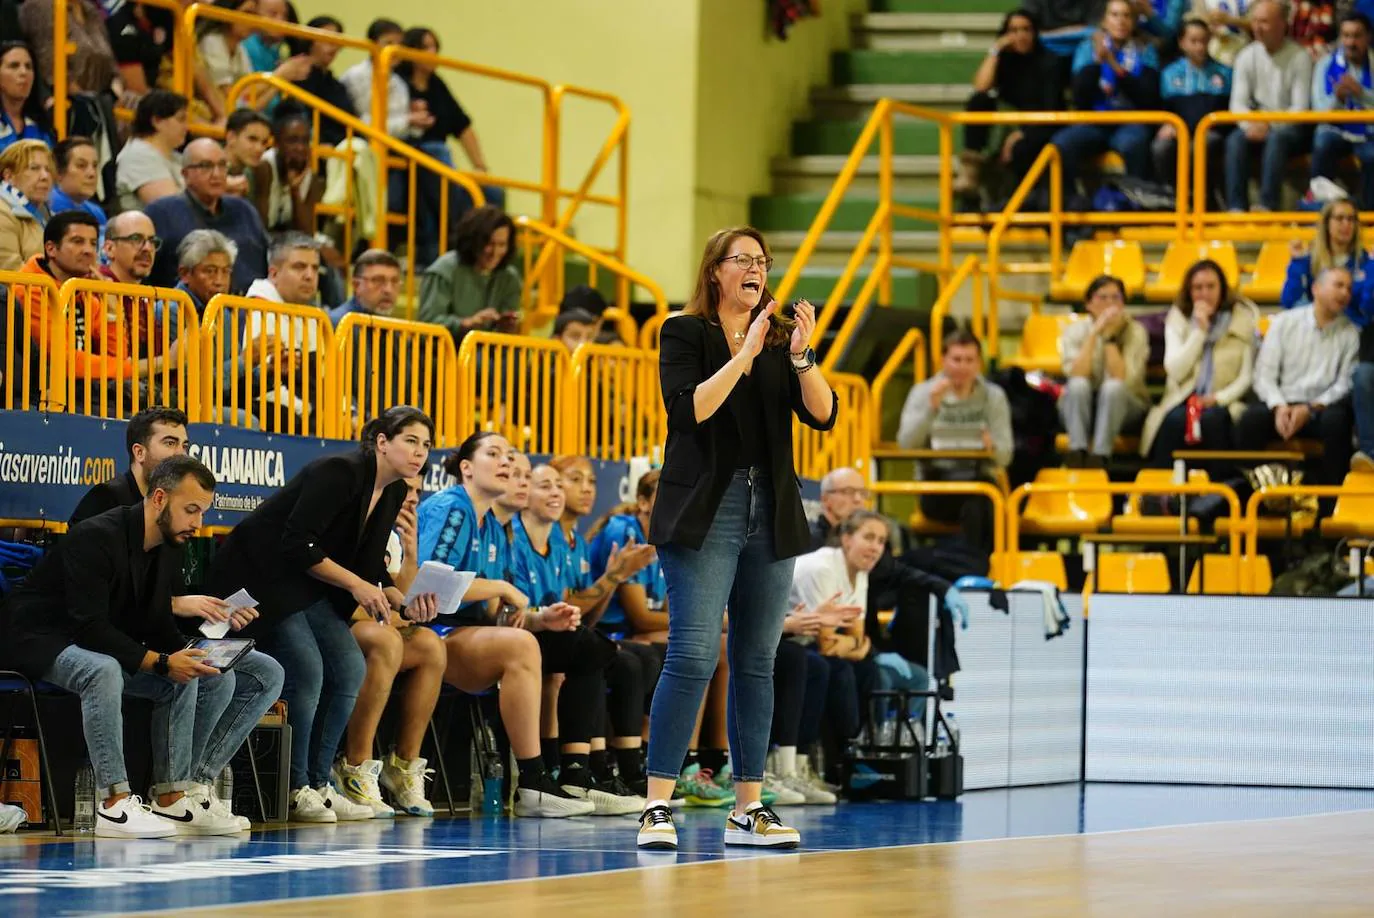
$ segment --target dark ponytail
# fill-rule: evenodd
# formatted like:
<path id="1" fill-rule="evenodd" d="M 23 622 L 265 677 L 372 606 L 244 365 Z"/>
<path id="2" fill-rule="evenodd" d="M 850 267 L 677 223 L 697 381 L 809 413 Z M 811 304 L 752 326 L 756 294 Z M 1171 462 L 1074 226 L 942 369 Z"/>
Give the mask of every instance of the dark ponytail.
<path id="1" fill-rule="evenodd" d="M 443 467 L 445 472 L 462 483 L 461 463 L 472 459 L 484 441 L 492 437 L 500 436 L 499 432 L 487 430 L 478 430 L 465 439 L 455 452 L 451 453 L 445 461 Z"/>
<path id="2" fill-rule="evenodd" d="M 399 435 L 402 430 L 414 423 L 423 424 L 428 430 L 431 442 L 435 439 L 435 426 L 428 414 L 421 410 L 411 406 L 400 405 L 391 407 L 378 416 L 367 422 L 363 429 L 361 436 L 362 449 L 367 452 L 375 452 L 377 436 L 383 436 L 389 440 Z"/>

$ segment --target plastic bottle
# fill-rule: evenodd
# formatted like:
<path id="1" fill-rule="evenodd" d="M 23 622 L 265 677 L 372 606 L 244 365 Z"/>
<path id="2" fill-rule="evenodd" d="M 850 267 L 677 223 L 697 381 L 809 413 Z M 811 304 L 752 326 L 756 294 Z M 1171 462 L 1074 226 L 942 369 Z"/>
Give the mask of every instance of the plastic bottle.
<path id="1" fill-rule="evenodd" d="M 83 763 L 76 773 L 73 824 L 77 833 L 90 833 L 94 831 L 95 809 L 95 782 L 92 765 L 88 761 Z"/>
<path id="2" fill-rule="evenodd" d="M 484 760 L 482 786 L 482 796 L 480 804 L 481 811 L 484 816 L 497 816 L 503 812 L 502 791 L 504 780 L 504 767 L 497 752 L 493 751 L 484 755 Z"/>
<path id="3" fill-rule="evenodd" d="M 231 765 L 226 765 L 216 780 L 214 790 L 216 798 L 232 805 L 234 789 L 234 777 Z"/>
<path id="4" fill-rule="evenodd" d="M 951 748 L 951 752 L 958 752 L 961 747 L 961 738 L 960 729 L 953 713 L 951 712 L 943 712 L 947 725 Z"/>
<path id="5" fill-rule="evenodd" d="M 941 720 L 937 720 L 935 727 L 935 747 L 932 757 L 937 758 L 941 758 L 949 755 L 950 749 L 949 737 L 945 727 L 945 723 Z"/>

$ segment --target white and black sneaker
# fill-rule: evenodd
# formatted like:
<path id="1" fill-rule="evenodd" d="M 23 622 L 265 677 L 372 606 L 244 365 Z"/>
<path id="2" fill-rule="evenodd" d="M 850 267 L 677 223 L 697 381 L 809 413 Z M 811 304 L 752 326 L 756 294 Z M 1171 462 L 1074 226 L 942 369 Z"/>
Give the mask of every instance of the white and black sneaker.
<path id="1" fill-rule="evenodd" d="M 618 780 L 611 784 L 599 783 L 590 769 L 580 766 L 571 766 L 561 770 L 558 781 L 561 788 L 571 796 L 591 801 L 593 805 L 593 815 L 604 816 L 630 815 L 641 812 L 647 803 L 644 799 L 634 795 Z"/>
<path id="2" fill-rule="evenodd" d="M 176 824 L 156 816 L 138 795 L 128 795 L 107 808 L 99 803 L 96 808 L 94 835 L 101 837 L 147 839 L 170 837 L 179 834 Z"/>
<path id="3" fill-rule="evenodd" d="M 637 846 L 642 849 L 651 850 L 676 850 L 678 846 L 677 834 L 671 810 L 664 801 L 656 801 L 644 809 L 640 817 L 640 826 L 637 839 Z"/>
<path id="4" fill-rule="evenodd" d="M 774 812 L 768 807 L 755 803 L 743 814 L 731 813 L 727 816 L 724 838 L 724 845 L 733 845 L 778 848 L 797 848 L 801 837 L 796 829 L 786 826 Z"/>
<path id="5" fill-rule="evenodd" d="M 338 816 L 334 810 L 326 805 L 325 801 L 316 789 L 307 785 L 299 788 L 292 794 L 289 809 L 289 818 L 291 822 L 324 823 L 332 824 L 338 822 Z"/>
<path id="6" fill-rule="evenodd" d="M 241 832 L 236 818 L 231 814 L 211 805 L 210 798 L 196 785 L 194 790 L 186 792 L 174 803 L 164 806 L 153 802 L 152 813 L 173 825 L 179 835 L 233 835 Z"/>
<path id="7" fill-rule="evenodd" d="M 514 808 L 515 815 L 521 817 L 556 818 L 593 815 L 596 807 L 591 800 L 579 798 L 565 791 L 548 774 L 542 774 L 530 787 L 522 786 L 517 787 Z"/>

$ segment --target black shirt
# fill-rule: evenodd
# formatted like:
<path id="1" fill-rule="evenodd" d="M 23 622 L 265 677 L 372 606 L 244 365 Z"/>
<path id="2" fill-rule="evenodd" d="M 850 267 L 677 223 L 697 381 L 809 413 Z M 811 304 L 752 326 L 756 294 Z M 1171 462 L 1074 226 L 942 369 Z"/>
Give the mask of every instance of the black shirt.
<path id="1" fill-rule="evenodd" d="M 175 28 L 171 11 L 124 0 L 106 20 L 107 31 L 116 61 L 121 65 L 136 64 L 142 66 L 147 84 L 151 88 L 157 85 L 162 60 L 171 52 Z"/>
<path id="2" fill-rule="evenodd" d="M 419 100 L 425 101 L 429 111 L 435 117 L 435 122 L 419 139 L 420 143 L 443 142 L 449 137 L 460 137 L 472 124 L 471 119 L 453 96 L 442 79 L 432 75 L 426 88 L 422 90 L 413 82 L 413 78 L 407 77 L 407 82 L 412 102 Z"/>
<path id="3" fill-rule="evenodd" d="M 769 454 L 766 434 L 763 428 L 763 407 L 756 375 L 751 373 L 742 377 L 728 397 L 739 428 L 740 444 L 736 464 L 737 468 L 767 468 L 769 464 Z"/>
<path id="4" fill-rule="evenodd" d="M 296 82 L 296 86 L 349 114 L 357 115 L 350 95 L 342 83 L 330 72 L 315 65 L 310 72 L 306 79 Z M 345 140 L 346 130 L 342 123 L 321 114 L 318 142 L 327 146 L 334 147 Z M 304 111 L 304 107 L 294 100 L 285 100 L 278 109 L 278 113 L 289 104 Z"/>

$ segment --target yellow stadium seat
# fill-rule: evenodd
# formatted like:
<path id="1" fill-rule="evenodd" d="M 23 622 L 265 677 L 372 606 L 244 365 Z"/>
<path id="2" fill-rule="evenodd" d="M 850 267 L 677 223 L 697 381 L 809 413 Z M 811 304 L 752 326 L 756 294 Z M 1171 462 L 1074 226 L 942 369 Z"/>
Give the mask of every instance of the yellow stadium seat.
<path id="1" fill-rule="evenodd" d="M 1127 171 L 1124 160 L 1116 151 L 1108 151 L 1101 154 L 1094 160 L 1093 165 L 1098 172 L 1104 174 L 1123 174 Z"/>
<path id="2" fill-rule="evenodd" d="M 1332 515 L 1320 523 L 1322 536 L 1336 538 L 1374 535 L 1374 496 L 1359 496 L 1352 494 L 1343 494 L 1337 497 Z M 1342 485 L 1343 489 L 1374 492 L 1374 473 L 1362 472 L 1350 472 L 1346 476 Z"/>
<path id="3" fill-rule="evenodd" d="M 1112 519 L 1112 531 L 1116 533 L 1135 534 L 1176 534 L 1181 530 L 1178 516 L 1145 516 L 1140 513 L 1141 494 L 1129 494 L 1122 513 Z M 1146 469 L 1139 472 L 1135 480 L 1137 484 L 1161 487 L 1161 491 L 1149 493 L 1152 498 L 1170 492 L 1166 489 L 1173 484 L 1173 471 L 1168 469 Z M 1208 473 L 1203 470 L 1190 470 L 1188 477 L 1192 483 L 1209 481 Z M 1199 530 L 1197 518 L 1188 518 L 1187 531 L 1194 534 Z"/>
<path id="4" fill-rule="evenodd" d="M 1165 554 L 1150 552 L 1101 552 L 1097 555 L 1096 592 L 1103 593 L 1111 592 L 1120 593 L 1154 594 L 1169 593 L 1171 587 L 1167 561 Z"/>
<path id="5" fill-rule="evenodd" d="M 1074 321 L 1089 321 L 1084 315 L 1072 313 L 1040 313 L 1031 314 L 1023 325 L 1017 353 L 1005 362 L 1027 371 L 1037 371 L 1054 374 L 1062 374 L 1062 363 L 1059 346 L 1059 341 L 1064 329 Z"/>
<path id="6" fill-rule="evenodd" d="M 1001 566 L 1007 556 L 999 552 L 993 559 L 993 571 L 999 571 L 1003 585 L 1007 586 L 1023 580 L 1038 580 L 1053 583 L 1061 590 L 1068 590 L 1067 575 L 1063 556 L 1057 552 L 1041 551 L 1023 551 L 1010 553 L 1010 570 Z"/>
<path id="7" fill-rule="evenodd" d="M 1109 274 L 1120 278 L 1125 286 L 1127 298 L 1137 297 L 1144 287 L 1146 272 L 1143 252 L 1139 242 L 1116 239 L 1107 241 L 1083 240 L 1075 244 L 1067 260 L 1063 275 L 1051 283 L 1049 299 L 1062 302 L 1081 302 L 1089 282 L 1099 275 Z"/>
<path id="8" fill-rule="evenodd" d="M 1261 516 L 1258 521 L 1258 537 L 1264 541 L 1301 537 L 1311 530 L 1316 523 L 1315 515 L 1308 511 L 1301 511 L 1291 516 L 1291 521 L 1285 517 Z M 1215 534 L 1224 539 L 1231 536 L 1231 525 L 1229 517 L 1221 517 L 1216 521 Z"/>
<path id="9" fill-rule="evenodd" d="M 913 503 L 913 509 L 907 521 L 908 528 L 917 535 L 945 535 L 959 532 L 958 524 L 950 524 L 932 520 L 923 515 L 919 498 Z"/>
<path id="10" fill-rule="evenodd" d="M 1021 533 L 1036 535 L 1069 536 L 1099 531 L 1112 515 L 1112 497 L 1106 492 L 1077 493 L 1066 491 L 1031 493 L 1022 512 Z M 1098 469 L 1042 469 L 1036 476 L 1035 483 L 1052 484 L 1067 483 L 1108 484 L 1107 471 Z"/>
<path id="11" fill-rule="evenodd" d="M 1234 245 L 1230 241 L 1212 241 L 1203 242 L 1177 241 L 1170 243 L 1163 257 L 1157 278 L 1145 286 L 1145 298 L 1151 302 L 1170 302 L 1175 299 L 1185 274 L 1197 261 L 1210 258 L 1218 263 L 1232 288 L 1236 288 L 1239 278 L 1239 266 Z"/>
<path id="12" fill-rule="evenodd" d="M 1202 587 L 1206 595 L 1242 593 L 1241 586 L 1236 581 L 1234 565 L 1230 554 L 1207 554 L 1198 562 L 1194 562 L 1187 586 L 1187 593 L 1198 593 L 1201 573 Z M 1272 586 L 1272 569 L 1267 555 L 1257 555 L 1253 560 L 1242 558 L 1242 573 L 1248 565 L 1252 571 L 1252 586 L 1245 592 L 1258 595 L 1267 594 Z"/>
<path id="13" fill-rule="evenodd" d="M 1113 453 L 1117 455 L 1136 455 L 1139 451 L 1139 436 L 1117 436 L 1113 443 Z M 1058 453 L 1063 454 L 1069 450 L 1069 441 L 1067 433 L 1058 433 L 1055 438 L 1055 448 Z"/>
<path id="14" fill-rule="evenodd" d="M 1242 285 L 1242 294 L 1261 305 L 1279 303 L 1291 255 L 1289 243 L 1283 240 L 1270 240 L 1264 242 L 1257 257 L 1254 271 L 1250 279 Z M 1267 330 L 1267 317 L 1261 321 L 1261 335 Z"/>

